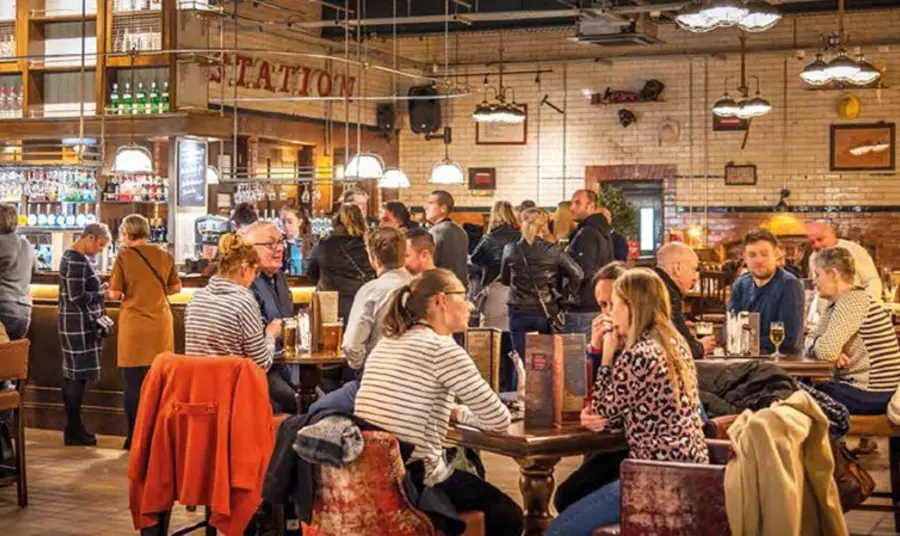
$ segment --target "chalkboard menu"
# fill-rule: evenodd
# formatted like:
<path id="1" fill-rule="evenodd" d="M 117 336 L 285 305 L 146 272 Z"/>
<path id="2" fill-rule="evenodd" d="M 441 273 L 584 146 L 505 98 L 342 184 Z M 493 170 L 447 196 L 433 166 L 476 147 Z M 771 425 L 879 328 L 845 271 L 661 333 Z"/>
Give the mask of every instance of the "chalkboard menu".
<path id="1" fill-rule="evenodd" d="M 190 207 L 206 207 L 206 200 L 207 142 L 191 139 L 179 139 L 177 146 L 177 185 L 178 205 Z"/>

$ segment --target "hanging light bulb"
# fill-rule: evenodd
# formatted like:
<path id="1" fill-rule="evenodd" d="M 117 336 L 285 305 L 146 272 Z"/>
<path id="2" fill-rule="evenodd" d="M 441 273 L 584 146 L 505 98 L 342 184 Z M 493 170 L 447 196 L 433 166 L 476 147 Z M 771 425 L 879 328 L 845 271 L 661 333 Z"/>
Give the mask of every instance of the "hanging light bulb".
<path id="1" fill-rule="evenodd" d="M 718 100 L 714 105 L 712 110 L 714 114 L 723 117 L 735 117 L 739 109 L 738 103 L 733 99 L 726 92 L 721 99 Z"/>
<path id="2" fill-rule="evenodd" d="M 710 0 L 700 12 L 718 27 L 734 26 L 747 16 L 749 12 L 748 8 L 738 0 Z"/>
<path id="3" fill-rule="evenodd" d="M 816 54 L 816 59 L 805 67 L 800 74 L 800 77 L 808 84 L 814 86 L 820 86 L 826 84 L 832 80 L 830 73 L 828 70 L 828 64 L 824 62 L 823 56 L 820 52 Z"/>
<path id="4" fill-rule="evenodd" d="M 752 109 L 748 107 L 749 100 L 746 97 L 741 99 L 738 103 L 738 107 L 735 113 L 735 116 L 741 119 L 750 119 L 753 117 L 752 113 Z"/>
<path id="5" fill-rule="evenodd" d="M 782 18 L 780 11 L 774 6 L 760 0 L 752 0 L 744 5 L 748 10 L 748 14 L 738 22 L 737 26 L 741 29 L 748 32 L 756 33 L 765 31 L 775 26 Z"/>
<path id="6" fill-rule="evenodd" d="M 491 122 L 493 117 L 494 109 L 485 99 L 484 101 L 478 105 L 472 115 L 474 121 L 481 123 L 486 123 Z"/>
<path id="7" fill-rule="evenodd" d="M 749 114 L 749 117 L 759 117 L 770 112 L 772 107 L 770 102 L 761 97 L 760 91 L 757 91 L 755 96 L 744 104 L 743 106 L 746 110 L 745 114 Z"/>
<path id="8" fill-rule="evenodd" d="M 389 168 L 378 182 L 378 187 L 391 189 L 406 188 L 410 187 L 410 182 L 408 177 L 404 172 L 397 168 Z"/>
<path id="9" fill-rule="evenodd" d="M 845 82 L 853 82 L 855 76 L 859 73 L 860 67 L 857 63 L 847 56 L 845 50 L 841 49 L 836 57 L 829 62 L 826 71 L 831 80 L 837 80 Z"/>
<path id="10" fill-rule="evenodd" d="M 344 171 L 344 176 L 348 178 L 357 179 L 379 179 L 383 177 L 384 173 L 384 165 L 382 159 L 377 155 L 369 153 L 360 153 L 352 158 Z"/>
<path id="11" fill-rule="evenodd" d="M 507 105 L 507 124 L 520 124 L 525 121 L 526 115 L 524 111 L 520 106 L 514 103 Z"/>
<path id="12" fill-rule="evenodd" d="M 856 62 L 859 69 L 852 77 L 851 82 L 857 85 L 867 85 L 873 83 L 881 77 L 881 72 L 865 59 L 864 55 L 860 52 L 857 57 Z"/>
<path id="13" fill-rule="evenodd" d="M 458 163 L 451 161 L 446 157 L 433 166 L 429 182 L 436 184 L 464 184 L 464 172 L 462 168 Z"/>
<path id="14" fill-rule="evenodd" d="M 676 16 L 675 21 L 681 28 L 694 33 L 703 33 L 708 32 L 716 28 L 716 24 L 707 17 L 703 11 L 703 5 L 699 3 L 692 3 L 680 11 Z"/>
<path id="15" fill-rule="evenodd" d="M 152 155 L 146 148 L 133 143 L 121 147 L 117 150 L 112 168 L 112 173 L 149 173 L 153 172 Z"/>

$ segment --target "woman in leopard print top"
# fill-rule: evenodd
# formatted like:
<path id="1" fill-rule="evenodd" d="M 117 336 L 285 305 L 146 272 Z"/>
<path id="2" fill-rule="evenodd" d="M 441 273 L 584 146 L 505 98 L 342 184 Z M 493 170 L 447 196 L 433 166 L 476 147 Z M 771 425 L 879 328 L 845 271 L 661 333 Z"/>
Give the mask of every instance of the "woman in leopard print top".
<path id="1" fill-rule="evenodd" d="M 708 453 L 703 434 L 695 368 L 689 347 L 672 325 L 668 293 L 662 280 L 650 270 L 634 269 L 617 278 L 613 292 L 612 327 L 604 337 L 601 367 L 597 374 L 592 403 L 582 414 L 582 424 L 593 431 L 624 427 L 631 458 L 665 461 L 708 463 Z M 589 536 L 596 527 L 618 523 L 620 490 L 616 480 L 569 506 L 551 525 L 544 536 Z M 619 356 L 613 359 L 621 340 L 623 348 Z"/>

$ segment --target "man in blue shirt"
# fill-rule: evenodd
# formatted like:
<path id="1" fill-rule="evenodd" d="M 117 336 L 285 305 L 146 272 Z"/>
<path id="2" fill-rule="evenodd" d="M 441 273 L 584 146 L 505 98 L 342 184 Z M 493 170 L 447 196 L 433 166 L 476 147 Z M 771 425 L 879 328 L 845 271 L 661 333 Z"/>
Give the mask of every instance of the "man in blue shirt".
<path id="1" fill-rule="evenodd" d="M 767 354 L 773 353 L 775 349 L 769 338 L 769 324 L 774 321 L 780 321 L 784 323 L 785 335 L 781 350 L 789 352 L 800 350 L 803 339 L 803 320 L 805 301 L 803 285 L 797 278 L 777 266 L 776 253 L 778 242 L 772 233 L 764 229 L 759 229 L 748 232 L 743 241 L 743 257 L 750 272 L 738 278 L 733 285 L 728 310 L 756 312 L 760 314 L 760 348 L 762 353 Z"/>

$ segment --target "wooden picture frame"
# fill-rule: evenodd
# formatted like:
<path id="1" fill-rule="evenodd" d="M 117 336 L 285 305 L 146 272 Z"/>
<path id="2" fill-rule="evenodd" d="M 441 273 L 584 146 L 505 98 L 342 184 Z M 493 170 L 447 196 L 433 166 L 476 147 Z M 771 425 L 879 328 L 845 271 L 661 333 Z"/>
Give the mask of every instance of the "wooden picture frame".
<path id="1" fill-rule="evenodd" d="M 724 176 L 726 185 L 757 185 L 757 170 L 756 165 L 751 164 L 745 165 L 736 165 L 732 163 L 728 163 L 725 167 L 725 171 Z"/>
<path id="2" fill-rule="evenodd" d="M 830 125 L 829 162 L 829 170 L 834 171 L 894 171 L 896 166 L 895 123 L 880 123 L 834 124 Z"/>
<path id="3" fill-rule="evenodd" d="M 528 109 L 526 104 L 522 104 L 521 106 L 527 118 L 521 123 L 517 124 L 481 123 L 476 122 L 476 145 L 527 145 L 527 137 Z"/>
<path id="4" fill-rule="evenodd" d="M 470 190 L 496 190 L 496 172 L 495 168 L 468 168 L 468 185 Z"/>
<path id="5" fill-rule="evenodd" d="M 713 131 L 746 131 L 749 129 L 750 121 L 749 119 L 743 119 L 736 117 L 724 117 L 712 114 L 713 121 L 712 124 Z"/>

